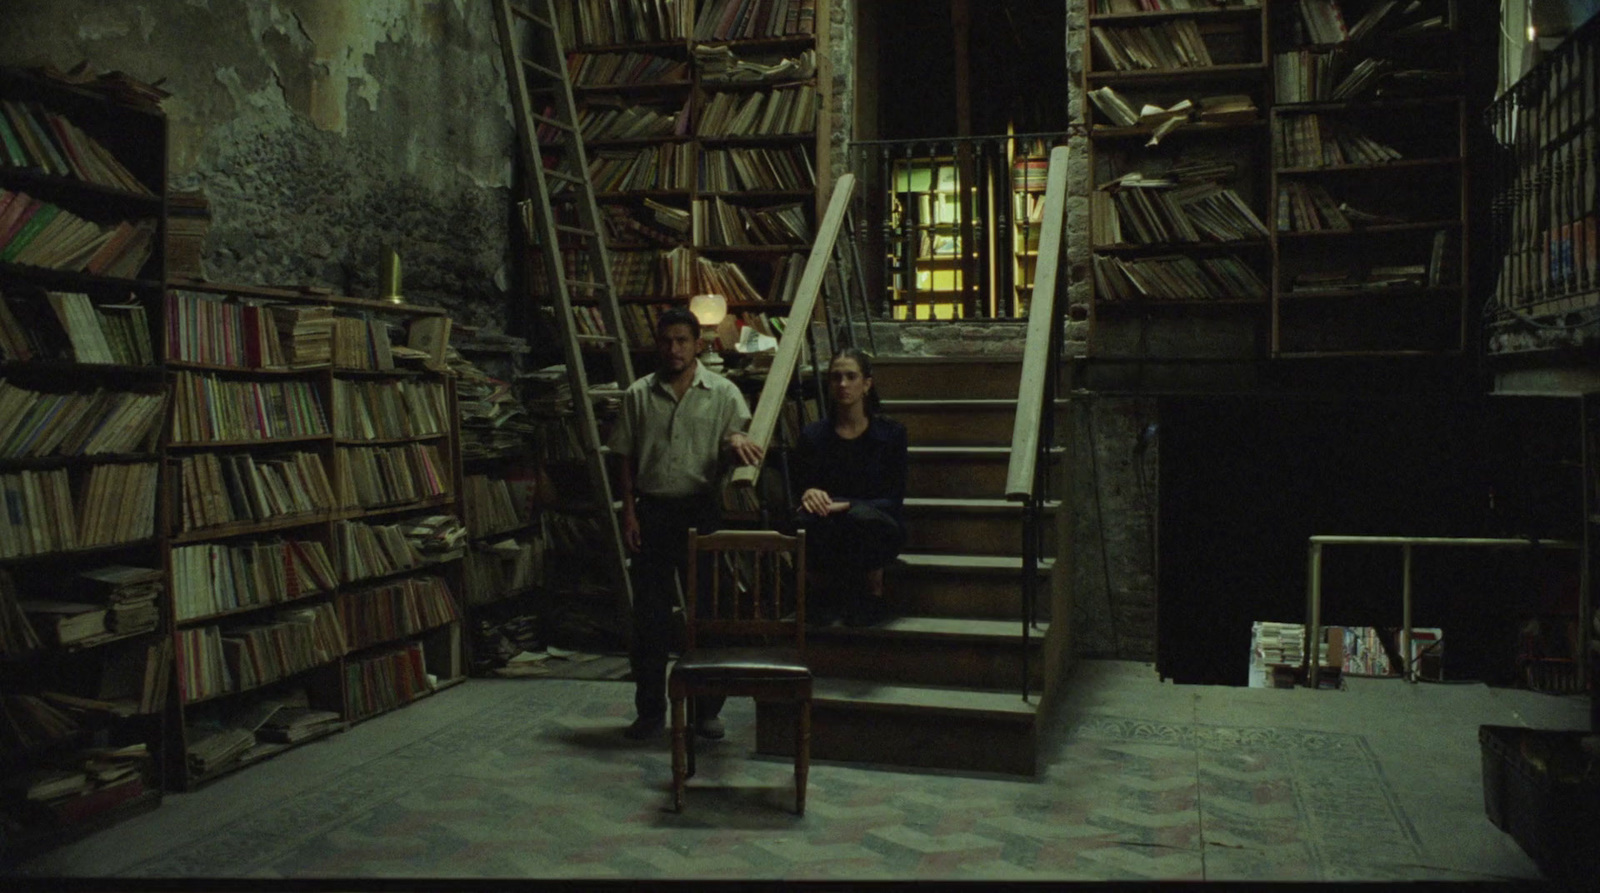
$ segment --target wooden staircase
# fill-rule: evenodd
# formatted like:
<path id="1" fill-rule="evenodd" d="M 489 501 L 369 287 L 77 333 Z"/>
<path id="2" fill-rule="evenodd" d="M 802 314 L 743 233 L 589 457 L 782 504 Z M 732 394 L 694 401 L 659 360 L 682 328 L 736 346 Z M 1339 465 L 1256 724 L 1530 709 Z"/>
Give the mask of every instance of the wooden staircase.
<path id="1" fill-rule="evenodd" d="M 1021 574 L 1022 510 L 1002 499 L 1021 360 L 963 360 L 928 358 L 880 358 L 874 362 L 875 383 L 885 397 L 882 412 L 907 425 L 911 447 L 906 510 L 909 539 L 905 554 L 886 571 L 886 596 L 896 618 L 874 627 L 814 629 L 807 634 L 807 655 L 818 677 L 812 719 L 812 756 L 817 759 L 1027 775 L 1036 774 L 1040 705 L 1048 684 L 1045 655 L 1048 624 L 1042 621 L 1031 631 L 1029 651 L 1030 698 L 1022 699 L 1023 648 Z M 781 705 L 758 705 L 758 751 L 776 755 L 792 755 L 792 714 Z M 1047 606 L 1051 560 L 1040 569 L 1039 603 Z M 1052 526 L 1056 506 L 1049 505 L 1046 523 Z"/>

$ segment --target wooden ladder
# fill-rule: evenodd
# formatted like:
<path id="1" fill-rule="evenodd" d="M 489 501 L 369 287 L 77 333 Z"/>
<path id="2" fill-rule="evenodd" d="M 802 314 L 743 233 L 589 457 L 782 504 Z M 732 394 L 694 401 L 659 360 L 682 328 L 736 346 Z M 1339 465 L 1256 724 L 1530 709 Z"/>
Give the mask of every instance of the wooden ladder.
<path id="1" fill-rule="evenodd" d="M 608 450 L 601 441 L 595 409 L 596 401 L 618 396 L 635 379 L 581 133 L 565 56 L 556 25 L 554 0 L 531 0 L 525 8 L 506 0 L 494 0 L 497 25 L 516 123 L 527 197 L 520 204 L 524 226 L 547 284 L 547 296 L 552 303 L 584 449 L 587 471 L 603 536 L 608 574 L 621 609 L 632 605 L 627 554 L 617 516 L 617 504 L 607 469 Z M 604 333 L 580 333 L 574 314 L 574 292 L 597 306 Z M 586 348 L 602 348 L 614 378 L 614 386 L 593 386 L 584 360 L 601 352 Z"/>

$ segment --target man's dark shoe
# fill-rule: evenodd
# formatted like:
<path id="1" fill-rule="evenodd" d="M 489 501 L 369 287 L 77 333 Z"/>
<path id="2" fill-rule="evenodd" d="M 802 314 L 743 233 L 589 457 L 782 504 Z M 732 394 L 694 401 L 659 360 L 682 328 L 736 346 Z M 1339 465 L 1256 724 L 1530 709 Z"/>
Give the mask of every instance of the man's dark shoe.
<path id="1" fill-rule="evenodd" d="M 725 727 L 723 721 L 717 717 L 700 718 L 696 724 L 695 733 L 701 737 L 713 740 L 719 740 L 725 737 Z"/>
<path id="2" fill-rule="evenodd" d="M 637 741 L 658 738 L 663 734 L 665 726 L 662 718 L 650 719 L 640 717 L 624 730 L 623 734 L 628 739 Z"/>

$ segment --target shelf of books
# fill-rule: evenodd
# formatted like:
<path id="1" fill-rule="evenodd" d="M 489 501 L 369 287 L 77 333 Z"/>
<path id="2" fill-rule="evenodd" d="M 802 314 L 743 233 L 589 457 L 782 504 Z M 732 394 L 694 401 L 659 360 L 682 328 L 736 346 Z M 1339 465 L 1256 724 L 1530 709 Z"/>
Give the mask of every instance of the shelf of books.
<path id="1" fill-rule="evenodd" d="M 1089 17 L 1084 116 L 1090 127 L 1090 211 L 1092 296 L 1089 312 L 1091 353 L 1107 357 L 1142 353 L 1159 343 L 1166 359 L 1197 355 L 1201 343 L 1191 336 L 1197 325 L 1229 336 L 1206 338 L 1208 356 L 1215 348 L 1255 356 L 1264 344 L 1270 295 L 1269 160 L 1265 116 L 1271 98 L 1266 70 L 1267 18 L 1261 3 L 1248 1 L 1209 5 L 1096 0 Z"/>
<path id="2" fill-rule="evenodd" d="M 500 631 L 509 626 L 536 627 L 543 602 L 543 536 L 533 507 L 541 474 L 539 455 L 534 446 L 538 423 L 526 404 L 522 357 L 529 352 L 524 339 L 456 328 L 451 353 L 451 368 L 457 380 L 460 419 L 463 480 L 461 495 L 468 540 L 463 561 L 465 625 L 470 634 L 465 648 L 470 672 L 480 675 L 494 668 L 506 655 L 499 655 Z"/>
<path id="3" fill-rule="evenodd" d="M 1271 114 L 1274 246 L 1272 354 L 1278 356 L 1441 354 L 1463 351 L 1467 332 L 1465 262 L 1467 226 L 1465 101 L 1458 18 L 1454 0 L 1400 3 L 1383 0 L 1310 0 L 1271 4 L 1272 73 L 1275 99 Z"/>
<path id="4" fill-rule="evenodd" d="M 45 74 L 0 69 L 0 495 L 6 507 L 0 514 L 0 834 L 11 858 L 58 844 L 158 804 L 161 794 L 165 706 L 172 677 L 160 530 L 164 418 L 168 403 L 152 333 L 160 329 L 167 127 L 155 99 L 139 92 L 131 79 L 70 84 Z"/>
<path id="5" fill-rule="evenodd" d="M 744 326 L 773 336 L 773 319 L 787 312 L 815 226 L 827 141 L 820 124 L 826 104 L 825 80 L 818 76 L 820 44 L 816 23 L 827 15 L 816 0 L 630 0 L 608 6 L 560 0 L 555 5 L 590 161 L 590 173 L 606 226 L 608 247 L 630 347 L 648 367 L 659 312 L 701 293 L 722 294 L 734 310 L 718 335 L 729 347 Z M 605 334 L 592 297 L 573 294 L 579 334 Z M 585 280 L 582 270 L 568 269 L 569 277 Z M 541 140 L 559 138 L 553 130 L 540 134 Z"/>
<path id="6" fill-rule="evenodd" d="M 1600 303 L 1600 114 L 1600 87 L 1600 19 L 1591 18 L 1491 104 L 1484 116 L 1497 152 L 1488 172 L 1494 198 L 1491 254 L 1498 268 L 1488 322 L 1487 352 L 1492 356 L 1508 356 L 1566 345 L 1568 333 L 1576 333 Z"/>
<path id="7" fill-rule="evenodd" d="M 1091 236 L 1093 244 L 1090 352 L 1107 356 L 1201 345 L 1183 334 L 1193 326 L 1206 325 L 1208 351 L 1223 343 L 1242 356 L 1286 357 L 1447 354 L 1463 350 L 1466 328 L 1466 129 L 1460 24 L 1454 0 L 1248 0 L 1189 10 L 1189 4 L 1094 0 L 1087 37 L 1086 115 L 1091 124 Z"/>
<path id="8" fill-rule="evenodd" d="M 170 480 L 170 584 L 178 690 L 168 777 L 185 790 L 461 679 L 458 660 L 460 567 L 466 533 L 458 518 L 458 431 L 454 382 L 444 366 L 450 323 L 439 311 L 322 294 L 185 281 L 173 283 L 166 299 L 165 357 L 173 402 L 167 461 Z"/>

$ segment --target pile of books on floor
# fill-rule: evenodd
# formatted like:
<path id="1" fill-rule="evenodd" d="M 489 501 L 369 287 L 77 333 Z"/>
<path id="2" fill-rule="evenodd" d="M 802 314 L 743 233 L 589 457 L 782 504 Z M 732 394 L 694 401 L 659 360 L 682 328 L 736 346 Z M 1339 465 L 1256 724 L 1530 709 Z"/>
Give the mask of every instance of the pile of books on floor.
<path id="1" fill-rule="evenodd" d="M 140 743 L 123 747 L 88 748 L 77 752 L 54 767 L 41 768 L 6 779 L 4 786 L 30 803 L 37 804 L 52 814 L 60 824 L 69 825 L 83 821 L 137 797 L 146 791 L 146 774 L 150 761 L 147 745 Z"/>
<path id="2" fill-rule="evenodd" d="M 188 742 L 186 753 L 187 767 L 192 777 L 202 777 L 216 772 L 239 761 L 255 744 L 255 734 L 251 731 L 231 727 L 205 729 L 192 726 L 185 731 Z"/>
<path id="3" fill-rule="evenodd" d="M 1252 628 L 1252 643 L 1248 687 L 1271 688 L 1289 688 L 1294 686 L 1300 668 L 1304 661 L 1304 645 L 1305 629 L 1302 624 L 1269 622 L 1255 622 Z"/>

